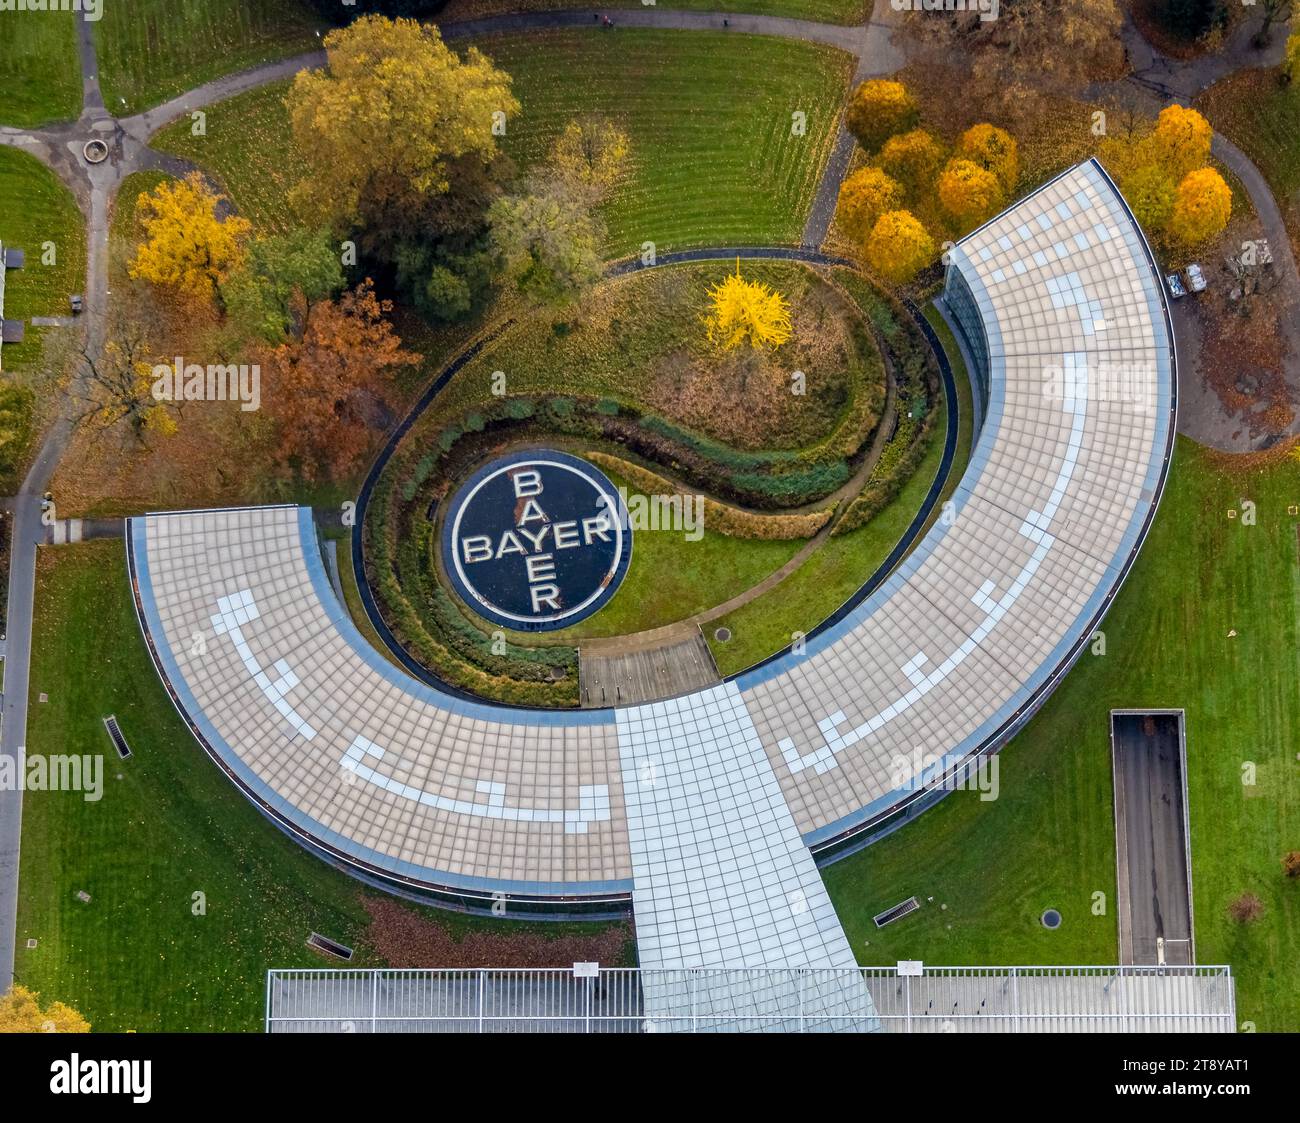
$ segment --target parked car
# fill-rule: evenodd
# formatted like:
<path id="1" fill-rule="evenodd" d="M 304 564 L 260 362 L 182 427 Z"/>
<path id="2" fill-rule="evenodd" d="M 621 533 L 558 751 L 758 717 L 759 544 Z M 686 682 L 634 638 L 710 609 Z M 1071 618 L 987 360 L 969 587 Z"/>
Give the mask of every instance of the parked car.
<path id="1" fill-rule="evenodd" d="M 70 296 L 70 303 L 72 314 L 79 314 L 83 308 L 83 299 L 81 295 L 78 294 Z"/>
<path id="2" fill-rule="evenodd" d="M 1179 274 L 1177 272 L 1166 275 L 1166 282 L 1171 296 L 1176 299 L 1185 296 L 1187 291 Z"/>
<path id="3" fill-rule="evenodd" d="M 1207 288 L 1207 283 L 1202 270 L 1199 264 L 1193 263 L 1188 266 L 1186 270 L 1186 274 L 1188 286 L 1192 292 L 1198 293 L 1203 291 Z"/>

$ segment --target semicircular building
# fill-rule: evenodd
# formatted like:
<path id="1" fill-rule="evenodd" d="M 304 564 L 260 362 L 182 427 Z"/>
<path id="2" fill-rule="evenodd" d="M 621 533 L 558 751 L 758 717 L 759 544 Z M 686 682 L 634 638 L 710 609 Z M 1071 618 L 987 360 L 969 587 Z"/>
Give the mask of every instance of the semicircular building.
<path id="1" fill-rule="evenodd" d="M 852 966 L 855 961 L 817 872 L 812 852 L 846 846 L 931 798 L 933 788 L 1004 743 L 1045 698 L 1089 640 L 1128 571 L 1153 517 L 1171 455 L 1175 406 L 1174 350 L 1157 268 L 1131 213 L 1103 169 L 1093 160 L 1068 170 L 964 239 L 951 251 L 943 300 L 965 339 L 982 420 L 970 464 L 951 502 L 912 553 L 866 601 L 792 652 L 708 690 L 628 708 L 540 713 L 467 701 L 416 681 L 365 642 L 329 585 L 309 510 L 288 506 L 161 513 L 129 520 L 128 553 L 142 626 L 164 682 L 195 736 L 252 801 L 311 848 L 366 875 L 414 889 L 530 903 L 632 901 L 643 966 Z"/>

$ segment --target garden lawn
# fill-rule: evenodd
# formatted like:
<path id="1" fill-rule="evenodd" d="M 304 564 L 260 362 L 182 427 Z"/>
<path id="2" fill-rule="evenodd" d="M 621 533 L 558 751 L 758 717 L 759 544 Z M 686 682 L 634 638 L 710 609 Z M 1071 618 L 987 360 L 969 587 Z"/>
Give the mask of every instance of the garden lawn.
<path id="1" fill-rule="evenodd" d="M 1105 655 L 1086 654 L 1031 724 L 1001 754 L 1000 798 L 981 803 L 976 793 L 955 793 L 910 826 L 825 870 L 826 882 L 860 963 L 875 965 L 916 958 L 935 964 L 1109 964 L 1117 960 L 1116 885 L 1108 713 L 1120 707 L 1185 707 L 1197 961 L 1230 964 L 1236 977 L 1238 1018 L 1263 1030 L 1300 1030 L 1300 883 L 1284 880 L 1280 857 L 1300 845 L 1300 721 L 1298 717 L 1297 518 L 1287 508 L 1300 500 L 1300 466 L 1290 460 L 1258 471 L 1225 471 L 1216 456 L 1180 437 L 1171 477 L 1152 533 L 1104 623 Z M 1244 890 L 1256 893 L 1266 903 L 1263 919 L 1245 927 L 1227 920 L 1227 905 Z M 914 894 L 924 903 L 920 912 L 876 931 L 870 916 Z M 1227 516 L 1245 497 L 1257 504 L 1257 526 Z M 1038 917 L 1047 906 L 1060 909 L 1064 922 L 1054 933 L 1041 928 Z M 1094 893 L 1105 894 L 1106 914 L 1093 916 Z M 1247 762 L 1255 764 L 1255 784 L 1242 782 Z"/>
<path id="2" fill-rule="evenodd" d="M 28 154 L 9 147 L 0 147 L 0 239 L 6 246 L 25 250 L 24 268 L 6 273 L 4 318 L 29 321 L 32 316 L 70 315 L 69 296 L 83 291 L 86 249 L 83 218 L 74 198 L 50 169 Z M 33 368 L 40 356 L 42 336 L 47 329 L 34 328 L 28 323 L 23 344 L 5 344 L 2 359 L 6 372 Z M 52 243 L 54 262 L 48 265 L 42 263 L 45 243 Z"/>
<path id="3" fill-rule="evenodd" d="M 487 37 L 477 44 L 514 78 L 514 90 L 523 111 L 508 123 L 505 149 L 525 166 L 543 157 L 559 132 L 573 118 L 594 112 L 609 115 L 630 135 L 634 171 L 603 209 L 608 224 L 607 257 L 641 254 L 643 243 L 653 242 L 658 253 L 699 245 L 797 244 L 821 169 L 828 154 L 854 62 L 847 53 L 802 42 L 721 32 L 683 32 L 619 28 L 616 33 L 569 31 Z M 792 136 L 792 113 L 806 114 L 806 136 Z"/>
<path id="4" fill-rule="evenodd" d="M 939 413 L 930 447 L 917 470 L 892 501 L 865 526 L 848 534 L 832 537 L 802 565 L 780 583 L 746 605 L 712 622 L 706 636 L 719 671 L 725 676 L 738 673 L 791 644 L 795 632 L 807 633 L 847 601 L 886 559 L 919 511 L 941 463 L 947 421 L 946 400 L 941 394 L 937 406 Z M 956 342 L 939 315 L 927 309 L 927 317 L 936 328 L 951 363 L 958 392 L 958 446 L 940 500 L 946 499 L 957 486 L 969 458 L 971 441 L 971 388 Z M 729 627 L 733 637 L 723 644 L 714 638 L 715 627 Z M 941 511 L 938 503 L 927 522 L 927 529 Z"/>
<path id="5" fill-rule="evenodd" d="M 6 247 L 25 250 L 25 267 L 5 273 L 4 318 L 26 322 L 24 342 L 3 345 L 3 378 L 25 386 L 30 407 L 0 452 L 0 495 L 16 492 L 46 420 L 59 403 L 64 372 L 62 363 L 42 362 L 44 340 L 48 332 L 66 332 L 77 329 L 35 327 L 30 322 L 33 316 L 70 316 L 69 296 L 84 289 L 86 245 L 82 215 L 71 193 L 60 182 L 55 174 L 33 157 L 14 148 L 0 147 L 0 240 Z M 43 264 L 51 253 L 52 263 Z"/>
<path id="6" fill-rule="evenodd" d="M 94 803 L 73 792 L 28 792 L 24 800 L 16 981 L 79 1009 L 97 1030 L 260 1030 L 267 968 L 329 966 L 303 944 L 313 929 L 358 949 L 352 966 L 384 965 L 365 944 L 368 924 L 362 885 L 303 850 L 264 819 L 204 754 L 171 705 L 141 640 L 133 609 L 120 540 L 41 550 L 36 609 L 41 625 L 34 637 L 27 749 L 31 753 L 104 754 L 104 796 Z M 459 938 L 471 932 L 557 936 L 600 931 L 601 925 L 507 923 L 417 908 Z M 119 761 L 100 721 L 115 713 L 134 755 Z M 195 915 L 197 893 L 202 893 L 206 913 Z"/>
<path id="7" fill-rule="evenodd" d="M 315 31 L 328 27 L 304 0 L 137 0 L 117 4 L 107 0 L 102 19 L 93 25 L 101 89 L 108 111 L 124 117 L 159 104 L 220 76 L 321 47 Z"/>
<path id="8" fill-rule="evenodd" d="M 82 84 L 77 49 L 77 25 L 80 15 L 69 11 L 0 13 L 0 71 L 5 76 L 0 85 L 0 126 L 37 127 L 54 122 L 75 120 L 81 112 Z"/>
<path id="9" fill-rule="evenodd" d="M 285 80 L 267 84 L 208 107 L 204 136 L 193 136 L 189 119 L 184 117 L 163 128 L 151 141 L 154 148 L 188 159 L 210 173 L 230 197 L 239 213 L 252 222 L 258 235 L 281 233 L 299 224 L 288 202 L 288 192 L 305 174 L 305 167 L 293 143 L 287 111 L 283 99 L 292 82 Z"/>
<path id="10" fill-rule="evenodd" d="M 633 171 L 602 209 L 609 228 L 604 253 L 612 259 L 640 252 L 648 240 L 660 254 L 692 245 L 797 244 L 831 142 L 853 63 L 844 52 L 795 41 L 721 33 L 620 29 L 616 35 L 577 31 L 491 36 L 476 43 L 511 75 L 522 112 L 506 126 L 505 150 L 525 167 L 543 158 L 566 123 L 587 113 L 608 114 L 630 135 Z M 283 99 L 289 82 L 276 82 L 209 107 L 204 138 L 191 136 L 188 118 L 173 123 L 155 137 L 155 147 L 192 160 L 218 177 L 242 214 L 262 230 L 280 231 L 295 223 L 286 195 L 305 170 L 295 151 Z M 792 112 L 806 113 L 807 135 L 791 136 Z"/>
<path id="11" fill-rule="evenodd" d="M 575 643 L 585 638 L 617 636 L 647 630 L 682 620 L 744 592 L 782 566 L 804 545 L 804 541 L 770 541 L 729 537 L 706 528 L 701 537 L 691 542 L 682 531 L 634 529 L 632 560 L 622 585 L 608 604 L 596 614 L 574 626 L 546 634 L 546 643 Z M 610 473 L 611 483 L 635 492 L 626 482 Z M 536 634 L 510 637 L 524 643 L 537 642 Z"/>

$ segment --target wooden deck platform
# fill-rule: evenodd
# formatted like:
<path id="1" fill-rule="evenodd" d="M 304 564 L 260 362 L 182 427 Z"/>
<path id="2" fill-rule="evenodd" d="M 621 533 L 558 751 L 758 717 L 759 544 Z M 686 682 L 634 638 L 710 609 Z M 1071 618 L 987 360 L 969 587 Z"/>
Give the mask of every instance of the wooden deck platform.
<path id="1" fill-rule="evenodd" d="M 589 641 L 581 645 L 579 651 L 580 703 L 584 709 L 643 703 L 671 697 L 715 685 L 721 680 L 707 643 L 697 625 L 674 633 L 658 646 L 629 646 L 622 640 Z"/>

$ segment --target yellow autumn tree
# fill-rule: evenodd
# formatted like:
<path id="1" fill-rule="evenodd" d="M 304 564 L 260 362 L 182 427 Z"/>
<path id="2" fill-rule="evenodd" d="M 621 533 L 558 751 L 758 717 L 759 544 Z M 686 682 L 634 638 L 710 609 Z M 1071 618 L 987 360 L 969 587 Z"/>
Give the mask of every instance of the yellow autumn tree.
<path id="1" fill-rule="evenodd" d="M 1152 164 L 1137 168 L 1122 181 L 1122 192 L 1140 226 L 1149 231 L 1163 231 L 1172 216 L 1177 188 L 1177 182 L 1164 167 Z"/>
<path id="2" fill-rule="evenodd" d="M 219 219 L 218 209 L 223 197 L 212 191 L 199 173 L 193 172 L 183 180 L 159 184 L 155 190 L 137 198 L 136 217 L 146 235 L 129 266 L 130 277 L 172 288 L 190 298 L 213 298 L 220 304 L 220 286 L 244 258 L 244 243 L 251 229 L 250 222 L 234 214 Z"/>
<path id="3" fill-rule="evenodd" d="M 986 122 L 975 125 L 962 134 L 957 143 L 957 154 L 994 175 L 1008 197 L 1013 190 L 1019 177 L 1018 147 L 1015 139 L 1005 130 Z"/>
<path id="4" fill-rule="evenodd" d="M 860 244 L 864 242 L 880 215 L 899 206 L 904 198 L 901 186 L 882 170 L 874 167 L 863 167 L 845 179 L 839 192 L 837 213 L 842 228 L 847 236 Z"/>
<path id="5" fill-rule="evenodd" d="M 940 176 L 937 185 L 940 202 L 947 212 L 964 223 L 978 223 L 990 217 L 1000 206 L 1004 198 L 1001 184 L 993 173 L 964 158 L 955 158 L 949 162 Z"/>
<path id="6" fill-rule="evenodd" d="M 778 347 L 789 339 L 792 333 L 788 303 L 783 295 L 761 282 L 743 279 L 737 259 L 736 271 L 709 289 L 710 306 L 704 318 L 708 340 L 723 351 L 733 350 L 747 342 L 756 350 L 768 347 Z"/>
<path id="7" fill-rule="evenodd" d="M 1184 245 L 1193 246 L 1204 242 L 1224 229 L 1231 215 L 1232 192 L 1220 174 L 1212 168 L 1205 167 L 1190 172 L 1179 183 L 1168 228 L 1170 235 Z"/>
<path id="8" fill-rule="evenodd" d="M 875 151 L 887 138 L 911 128 L 917 119 L 917 106 L 911 95 L 900 82 L 884 79 L 869 79 L 859 84 L 852 92 L 845 113 L 845 125 L 866 151 Z"/>
<path id="9" fill-rule="evenodd" d="M 299 71 L 285 100 L 297 149 L 307 165 L 307 175 L 289 193 L 300 214 L 317 224 L 344 227 L 358 222 L 372 228 L 419 229 L 438 200 L 462 181 L 472 182 L 497 157 L 497 139 L 520 108 L 511 91 L 511 79 L 474 46 L 467 49 L 463 59 L 445 45 L 436 25 L 366 14 L 326 36 L 327 69 Z"/>
<path id="10" fill-rule="evenodd" d="M 1300 28 L 1291 33 L 1286 42 L 1282 67 L 1282 73 L 1286 80 L 1290 81 L 1300 77 Z"/>
<path id="11" fill-rule="evenodd" d="M 626 175 L 630 154 L 630 143 L 627 135 L 610 120 L 602 117 L 586 117 L 569 122 L 552 147 L 549 161 L 557 176 L 566 184 L 595 200 L 600 199 Z"/>
<path id="12" fill-rule="evenodd" d="M 1163 109 L 1157 119 L 1156 126 L 1147 144 L 1150 162 L 1160 164 L 1176 182 L 1190 172 L 1203 167 L 1208 163 L 1213 133 L 1211 125 L 1198 111 L 1174 104 Z"/>
<path id="13" fill-rule="evenodd" d="M 888 279 L 900 284 L 909 281 L 934 258 L 935 248 L 933 240 L 918 219 L 905 209 L 885 213 L 878 219 L 867 240 L 865 250 L 867 260 L 873 270 Z"/>
<path id="14" fill-rule="evenodd" d="M 878 154 L 879 165 L 888 174 L 912 192 L 919 192 L 928 188 L 933 182 L 944 160 L 943 146 L 925 129 L 918 128 L 889 137 Z"/>
<path id="15" fill-rule="evenodd" d="M 61 1002 L 54 1002 L 43 1008 L 39 1004 L 39 995 L 16 983 L 7 993 L 0 997 L 0 1033 L 36 1033 L 40 1032 L 87 1033 L 90 1029 L 89 1023 L 78 1011 Z"/>

